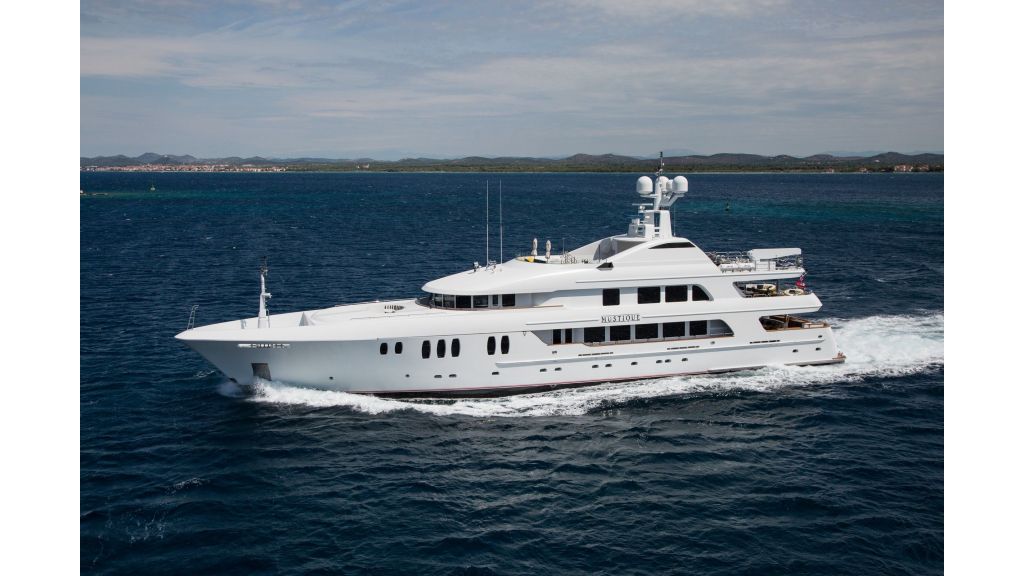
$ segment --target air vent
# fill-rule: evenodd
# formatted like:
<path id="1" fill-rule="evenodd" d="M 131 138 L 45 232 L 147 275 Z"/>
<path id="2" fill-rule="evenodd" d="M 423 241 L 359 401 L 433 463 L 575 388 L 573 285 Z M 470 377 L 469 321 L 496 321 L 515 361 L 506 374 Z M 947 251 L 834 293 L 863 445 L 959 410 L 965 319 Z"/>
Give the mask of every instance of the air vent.
<path id="1" fill-rule="evenodd" d="M 613 269 L 613 263 L 611 262 L 607 262 L 598 266 L 597 269 L 602 270 L 609 270 Z"/>

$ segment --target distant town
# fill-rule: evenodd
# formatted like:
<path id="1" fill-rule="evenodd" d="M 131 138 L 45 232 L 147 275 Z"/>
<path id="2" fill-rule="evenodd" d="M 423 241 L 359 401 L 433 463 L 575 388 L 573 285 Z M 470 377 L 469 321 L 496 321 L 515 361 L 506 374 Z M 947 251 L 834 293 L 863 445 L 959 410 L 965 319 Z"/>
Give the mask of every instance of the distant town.
<path id="1" fill-rule="evenodd" d="M 137 157 L 119 156 L 80 158 L 80 170 L 86 172 L 223 172 L 257 173 L 268 172 L 559 172 L 650 172 L 658 166 L 657 158 L 641 158 L 611 154 L 599 155 L 578 154 L 563 158 L 502 157 L 495 158 L 471 157 L 452 159 L 410 158 L 394 161 L 334 159 L 319 158 L 270 159 L 260 157 L 238 158 L 200 159 L 189 155 L 178 156 L 147 153 Z M 801 158 L 787 155 L 767 156 L 748 154 L 725 154 L 674 156 L 664 158 L 666 170 L 677 172 L 794 172 L 849 173 L 890 172 L 902 173 L 943 171 L 944 158 L 943 154 L 927 153 L 910 155 L 892 152 L 865 157 L 819 154 Z"/>

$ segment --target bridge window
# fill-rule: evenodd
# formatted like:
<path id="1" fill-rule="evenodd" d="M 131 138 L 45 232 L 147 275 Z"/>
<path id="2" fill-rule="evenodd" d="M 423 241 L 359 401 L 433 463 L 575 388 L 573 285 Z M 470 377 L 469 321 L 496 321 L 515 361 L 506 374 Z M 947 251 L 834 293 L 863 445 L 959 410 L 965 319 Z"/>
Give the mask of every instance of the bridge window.
<path id="1" fill-rule="evenodd" d="M 457 295 L 456 298 L 456 308 L 465 309 L 471 307 L 471 296 L 465 295 Z"/>
<path id="2" fill-rule="evenodd" d="M 396 342 L 394 348 L 395 354 L 402 354 L 403 350 L 403 343 L 401 342 Z"/>
<path id="3" fill-rule="evenodd" d="M 702 287 L 698 286 L 692 286 L 693 296 L 693 301 L 707 301 L 712 299 L 710 297 Z"/>
<path id="4" fill-rule="evenodd" d="M 509 338 L 506 334 L 501 339 L 501 354 L 508 354 L 510 345 Z"/>
<path id="5" fill-rule="evenodd" d="M 431 349 L 430 341 L 426 340 L 422 342 L 421 350 L 421 354 L 422 358 L 426 359 L 430 357 Z"/>
<path id="6" fill-rule="evenodd" d="M 473 298 L 473 308 L 488 308 L 488 303 L 489 297 L 486 295 L 474 295 Z"/>
<path id="7" fill-rule="evenodd" d="M 443 308 L 455 308 L 455 296 L 449 294 L 447 295 L 443 295 Z"/>
<path id="8" fill-rule="evenodd" d="M 382 342 L 380 345 L 379 351 L 381 355 L 386 355 L 388 352 L 388 345 L 386 342 Z"/>
<path id="9" fill-rule="evenodd" d="M 631 325 L 616 325 L 609 328 L 610 341 L 622 341 L 631 339 Z"/>
<path id="10" fill-rule="evenodd" d="M 451 353 L 452 357 L 459 357 L 461 349 L 460 340 L 456 338 L 452 340 L 451 349 Z"/>
<path id="11" fill-rule="evenodd" d="M 637 340 L 652 339 L 658 338 L 658 324 L 654 323 L 655 324 L 639 324 L 635 326 L 635 337 Z"/>
<path id="12" fill-rule="evenodd" d="M 661 289 L 657 286 L 652 287 L 639 287 L 637 292 L 638 298 L 638 303 L 641 304 L 660 303 L 661 299 Z"/>
<path id="13" fill-rule="evenodd" d="M 687 293 L 688 285 L 677 285 L 673 286 L 665 286 L 665 298 L 666 302 L 683 302 L 688 300 Z"/>
<path id="14" fill-rule="evenodd" d="M 446 354 L 446 341 L 442 339 L 438 341 L 436 353 L 438 358 L 444 358 Z"/>
<path id="15" fill-rule="evenodd" d="M 620 293 L 619 289 L 603 289 L 603 306 L 616 306 L 620 304 Z"/>
<path id="16" fill-rule="evenodd" d="M 440 294 L 433 294 L 433 305 L 436 307 L 443 307 L 443 296 Z"/>
<path id="17" fill-rule="evenodd" d="M 685 332 L 686 322 L 674 322 L 672 323 L 664 323 L 662 326 L 662 334 L 664 338 L 672 338 L 685 337 Z"/>
<path id="18" fill-rule="evenodd" d="M 583 337 L 585 343 L 605 342 L 605 328 L 603 327 L 585 327 Z"/>
<path id="19" fill-rule="evenodd" d="M 502 307 L 516 307 L 516 294 L 502 294 Z"/>
<path id="20" fill-rule="evenodd" d="M 487 351 L 488 355 L 494 355 L 496 350 L 496 341 L 494 336 L 489 336 L 487 342 Z"/>

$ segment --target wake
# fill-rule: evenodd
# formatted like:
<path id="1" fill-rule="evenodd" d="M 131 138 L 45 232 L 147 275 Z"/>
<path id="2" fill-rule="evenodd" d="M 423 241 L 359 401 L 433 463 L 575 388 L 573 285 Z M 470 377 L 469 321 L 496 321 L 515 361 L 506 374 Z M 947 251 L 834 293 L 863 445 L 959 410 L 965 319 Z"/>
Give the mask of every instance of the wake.
<path id="1" fill-rule="evenodd" d="M 944 363 L 944 315 L 940 313 L 926 316 L 899 315 L 866 317 L 851 320 L 831 319 L 839 347 L 848 356 L 845 364 L 812 367 L 772 366 L 759 370 L 720 375 L 688 376 L 608 384 L 497 398 L 446 400 L 399 400 L 345 393 L 300 388 L 277 382 L 265 382 L 257 386 L 249 400 L 262 403 L 322 407 L 345 407 L 372 415 L 409 410 L 436 415 L 463 415 L 479 417 L 519 417 L 569 415 L 580 415 L 601 407 L 623 404 L 630 401 L 699 392 L 741 390 L 764 392 L 789 387 L 856 382 L 871 377 L 900 377 L 935 369 Z M 229 390 L 220 390 L 225 394 L 235 395 Z"/>

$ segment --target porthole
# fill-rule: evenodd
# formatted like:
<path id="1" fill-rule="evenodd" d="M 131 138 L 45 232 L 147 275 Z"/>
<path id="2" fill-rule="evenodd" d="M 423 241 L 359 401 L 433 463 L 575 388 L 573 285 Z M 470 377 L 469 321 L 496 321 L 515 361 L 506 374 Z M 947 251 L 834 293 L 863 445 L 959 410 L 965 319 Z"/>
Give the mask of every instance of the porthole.
<path id="1" fill-rule="evenodd" d="M 461 348 L 460 343 L 460 339 L 456 338 L 452 340 L 451 349 L 451 353 L 452 357 L 459 357 Z"/>
<path id="2" fill-rule="evenodd" d="M 430 341 L 426 340 L 422 342 L 421 350 L 421 354 L 422 358 L 426 359 L 430 357 L 431 348 Z"/>
<path id="3" fill-rule="evenodd" d="M 634 361 L 630 363 L 632 364 L 630 365 L 634 366 L 638 365 L 638 362 Z"/>
<path id="4" fill-rule="evenodd" d="M 385 342 L 380 343 L 379 352 L 382 355 L 386 355 L 388 352 L 388 344 Z"/>
<path id="5" fill-rule="evenodd" d="M 542 368 L 538 371 L 543 372 L 547 372 L 547 368 Z"/>
<path id="6" fill-rule="evenodd" d="M 792 351 L 793 353 L 797 353 L 798 351 L 797 349 L 793 349 Z"/>
<path id="7" fill-rule="evenodd" d="M 395 354 L 402 354 L 403 350 L 403 343 L 401 342 L 396 342 L 395 345 L 394 350 Z"/>
<path id="8" fill-rule="evenodd" d="M 494 336 L 489 336 L 487 342 L 487 351 L 488 355 L 494 355 L 496 350 L 496 341 Z"/>
<path id="9" fill-rule="evenodd" d="M 562 369 L 561 367 L 558 367 L 554 368 L 554 371 L 561 371 Z"/>
<path id="10" fill-rule="evenodd" d="M 510 346 L 509 337 L 505 334 L 501 339 L 501 354 L 508 354 Z"/>
<path id="11" fill-rule="evenodd" d="M 437 342 L 436 350 L 436 354 L 438 358 L 444 358 L 446 355 L 446 341 L 442 339 Z"/>

